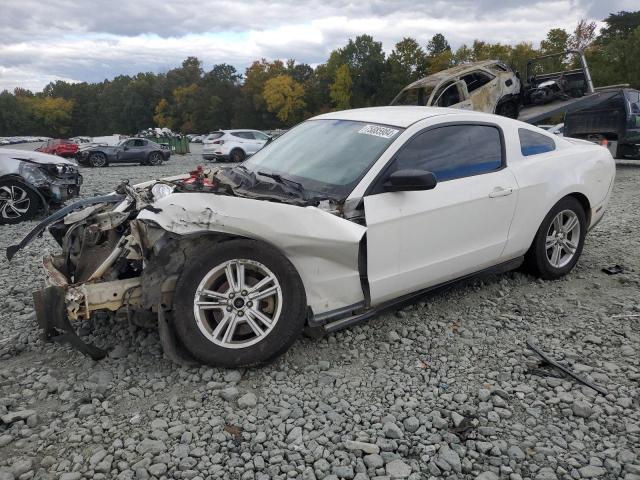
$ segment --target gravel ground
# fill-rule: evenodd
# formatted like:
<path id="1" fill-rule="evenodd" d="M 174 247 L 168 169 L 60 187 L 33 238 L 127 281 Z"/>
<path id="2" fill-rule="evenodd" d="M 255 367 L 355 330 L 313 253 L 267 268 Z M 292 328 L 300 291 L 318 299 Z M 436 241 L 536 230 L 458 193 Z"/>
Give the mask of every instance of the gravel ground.
<path id="1" fill-rule="evenodd" d="M 131 326 L 121 317 L 82 325 L 79 332 L 97 345 L 114 347 L 107 359 L 95 363 L 67 347 L 41 342 L 33 314 L 30 291 L 41 284 L 40 256 L 55 244 L 45 236 L 11 262 L 1 259 L 0 290 L 5 296 L 0 322 L 0 479 L 261 479 L 292 478 L 336 480 L 378 478 L 523 479 L 640 478 L 640 227 L 639 166 L 620 164 L 609 214 L 588 237 L 581 261 L 571 275 L 557 282 L 543 282 L 518 272 L 461 285 L 408 308 L 318 340 L 301 338 L 286 355 L 265 368 L 237 371 L 204 368 L 182 369 L 163 358 L 156 332 Z M 160 167 L 114 166 L 99 170 L 85 169 L 84 196 L 110 191 L 123 177 L 135 182 L 185 171 L 199 164 L 198 154 L 176 157 Z M 606 398 L 570 379 L 542 376 L 524 342 L 529 335 L 535 338 L 541 347 L 609 390 Z M 27 232 L 35 222 L 1 227 L 0 242 L 2 250 Z M 616 264 L 625 266 L 624 274 L 606 276 L 600 268 Z"/>

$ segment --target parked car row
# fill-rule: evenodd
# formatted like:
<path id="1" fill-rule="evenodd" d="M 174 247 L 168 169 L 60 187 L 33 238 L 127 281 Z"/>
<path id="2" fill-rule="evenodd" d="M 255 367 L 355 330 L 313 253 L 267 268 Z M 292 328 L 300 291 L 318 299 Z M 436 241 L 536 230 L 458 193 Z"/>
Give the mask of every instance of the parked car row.
<path id="1" fill-rule="evenodd" d="M 0 137 L 0 145 L 9 145 L 26 143 L 41 142 L 49 140 L 49 137 L 27 136 L 13 136 L 11 137 Z"/>

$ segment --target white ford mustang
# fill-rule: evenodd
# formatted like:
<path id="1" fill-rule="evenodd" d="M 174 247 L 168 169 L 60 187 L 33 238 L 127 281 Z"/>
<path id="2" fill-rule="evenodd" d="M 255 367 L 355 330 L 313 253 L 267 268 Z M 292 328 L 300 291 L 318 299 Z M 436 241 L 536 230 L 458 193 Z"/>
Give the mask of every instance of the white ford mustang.
<path id="1" fill-rule="evenodd" d="M 131 187 L 124 182 L 113 195 L 85 200 L 50 217 L 7 253 L 12 256 L 47 226 L 62 247 L 62 254 L 44 258 L 48 287 L 34 293 L 38 321 L 50 338 L 59 334 L 96 359 L 105 353 L 75 337 L 69 320 L 88 319 L 95 310 L 132 309 L 134 321 L 141 312 L 157 312 L 163 346 L 170 357 L 184 362 L 187 353 L 204 363 L 227 366 L 251 365 L 268 361 L 288 349 L 303 330 L 331 331 L 348 326 L 451 282 L 482 273 L 504 271 L 525 265 L 531 272 L 545 279 L 555 279 L 570 272 L 581 254 L 586 233 L 602 218 L 612 189 L 616 165 L 607 149 L 584 141 L 561 138 L 524 123 L 498 116 L 448 109 L 417 107 L 380 107 L 328 113 L 303 122 L 241 164 Z"/>

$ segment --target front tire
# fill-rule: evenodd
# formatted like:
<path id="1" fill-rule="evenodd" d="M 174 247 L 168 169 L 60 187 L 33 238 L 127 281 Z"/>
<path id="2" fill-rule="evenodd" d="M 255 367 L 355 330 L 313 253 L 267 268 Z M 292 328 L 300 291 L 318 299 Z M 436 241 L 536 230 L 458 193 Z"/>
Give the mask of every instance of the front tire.
<path id="1" fill-rule="evenodd" d="M 573 197 L 564 197 L 552 208 L 543 221 L 537 233 L 533 243 L 525 258 L 526 263 L 532 273 L 546 280 L 552 280 L 557 279 L 569 273 L 577 262 L 583 249 L 587 228 L 586 215 L 584 209 L 578 200 Z"/>
<path id="2" fill-rule="evenodd" d="M 26 220 L 32 219 L 37 213 L 40 208 L 40 200 L 38 194 L 23 183 L 10 179 L 5 180 L 0 180 L 0 224 L 16 224 Z"/>
<path id="3" fill-rule="evenodd" d="M 236 239 L 215 244 L 207 256 L 201 250 L 198 256 L 187 261 L 176 285 L 174 296 L 174 315 L 176 331 L 184 346 L 199 360 L 212 366 L 235 367 L 263 364 L 284 353 L 301 333 L 305 324 L 306 298 L 303 285 L 297 272 L 289 260 L 274 248 L 254 240 Z"/>

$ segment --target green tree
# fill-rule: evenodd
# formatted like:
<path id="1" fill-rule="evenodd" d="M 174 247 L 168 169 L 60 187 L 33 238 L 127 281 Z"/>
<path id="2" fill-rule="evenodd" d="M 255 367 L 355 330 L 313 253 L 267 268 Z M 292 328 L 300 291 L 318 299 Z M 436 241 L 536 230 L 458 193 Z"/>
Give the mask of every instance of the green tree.
<path id="1" fill-rule="evenodd" d="M 391 101 L 398 92 L 407 85 L 427 75 L 427 58 L 425 53 L 416 40 L 412 38 L 402 38 L 404 39 L 397 43 L 388 58 L 386 68 L 384 84 L 384 88 L 386 93 L 385 103 Z"/>
<path id="2" fill-rule="evenodd" d="M 427 44 L 427 56 L 428 54 L 427 66 L 429 74 L 431 74 L 450 68 L 454 62 L 454 58 L 449 44 L 445 37 L 440 33 L 436 33 Z"/>
<path id="3" fill-rule="evenodd" d="M 330 87 L 330 96 L 334 105 L 337 110 L 349 109 L 351 97 L 352 81 L 348 65 L 344 64 L 339 67 L 336 73 L 336 78 L 334 82 Z"/>
<path id="4" fill-rule="evenodd" d="M 442 54 L 447 51 L 451 51 L 451 47 L 445 37 L 440 33 L 436 33 L 432 38 L 427 44 L 427 52 L 431 57 L 436 56 Z"/>
<path id="5" fill-rule="evenodd" d="M 352 93 L 352 106 L 361 107 L 379 104 L 385 98 L 382 87 L 383 75 L 385 68 L 385 55 L 382 48 L 382 43 L 375 41 L 370 35 L 360 35 L 354 40 L 349 40 L 346 46 L 338 50 L 337 54 L 332 56 L 328 63 L 332 63 L 339 59 L 339 64 L 335 66 L 336 70 L 339 65 L 344 64 L 348 65 L 353 82 Z M 331 77 L 335 80 L 335 74 Z"/>

